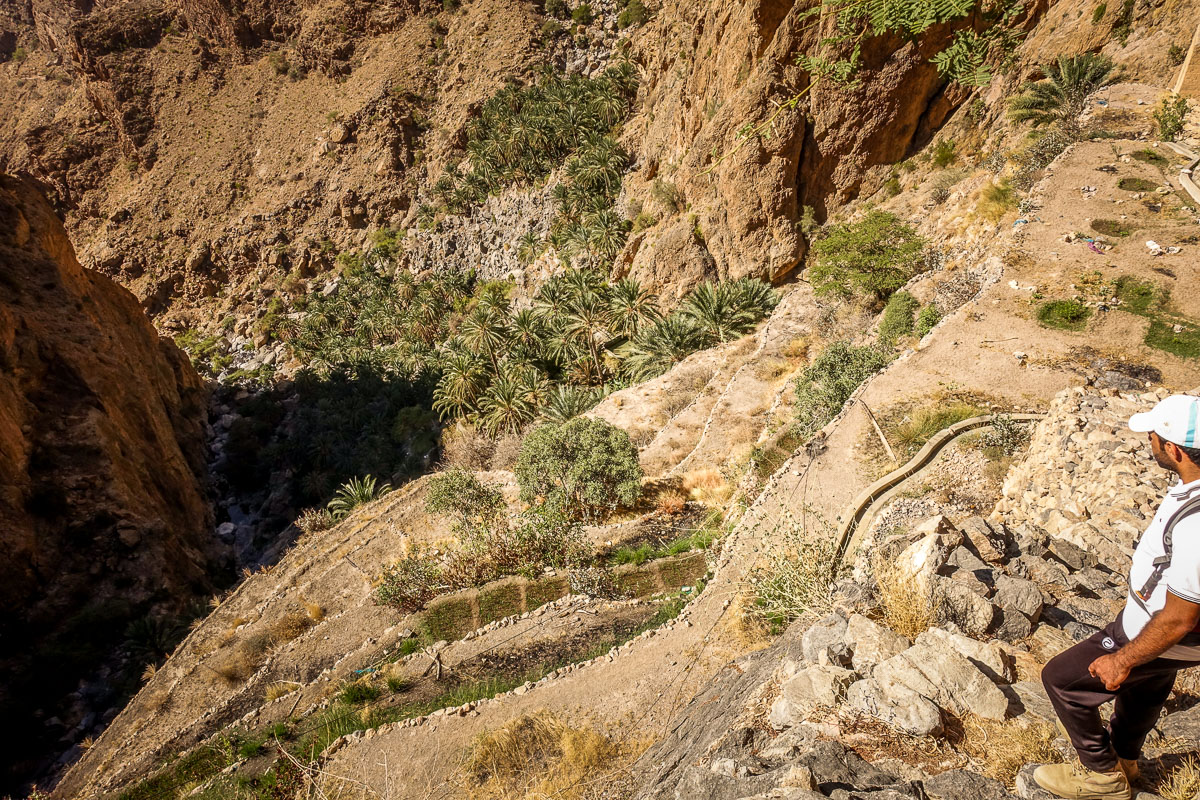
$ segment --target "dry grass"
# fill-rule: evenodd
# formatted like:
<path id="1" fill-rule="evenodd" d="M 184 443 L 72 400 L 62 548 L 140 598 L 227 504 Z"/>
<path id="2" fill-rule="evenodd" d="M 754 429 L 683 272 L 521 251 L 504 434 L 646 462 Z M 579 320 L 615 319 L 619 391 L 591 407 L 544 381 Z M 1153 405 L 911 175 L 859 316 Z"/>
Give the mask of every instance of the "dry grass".
<path id="1" fill-rule="evenodd" d="M 268 629 L 267 638 L 269 646 L 276 647 L 296 639 L 314 625 L 316 621 L 306 612 L 297 611 L 288 614 L 273 622 Z M 323 614 L 319 606 L 317 608 Z"/>
<path id="2" fill-rule="evenodd" d="M 659 513 L 667 515 L 675 515 L 680 513 L 684 510 L 687 498 L 684 494 L 678 491 L 671 491 L 659 495 L 656 501 L 656 509 Z"/>
<path id="3" fill-rule="evenodd" d="M 520 450 L 522 439 L 519 435 L 509 435 L 496 440 L 489 467 L 493 470 L 512 470 L 515 466 Z"/>
<path id="4" fill-rule="evenodd" d="M 459 467 L 470 471 L 489 470 L 496 447 L 494 441 L 471 427 L 461 424 L 443 429 L 442 436 L 443 461 L 446 467 Z"/>
<path id="5" fill-rule="evenodd" d="M 1193 800 L 1200 795 L 1200 764 L 1195 755 L 1189 754 L 1186 758 L 1160 780 L 1156 792 L 1166 800 Z"/>
<path id="6" fill-rule="evenodd" d="M 731 490 L 724 477 L 719 470 L 712 468 L 704 468 L 688 472 L 683 476 L 682 485 L 683 490 L 693 499 L 719 505 L 722 500 L 727 498 Z"/>
<path id="7" fill-rule="evenodd" d="M 159 669 L 159 666 L 152 662 L 147 664 L 141 675 L 141 679 L 144 681 L 148 681 L 152 679 Z"/>
<path id="8" fill-rule="evenodd" d="M 764 619 L 754 603 L 754 599 L 748 591 L 740 591 L 733 596 L 724 623 L 724 627 L 745 652 L 761 649 L 771 644 L 775 640 L 770 623 Z"/>
<path id="9" fill-rule="evenodd" d="M 954 745 L 977 762 L 982 772 L 989 777 L 1002 781 L 1011 786 L 1018 771 L 1028 763 L 1055 763 L 1063 761 L 1062 754 L 1055 746 L 1056 731 L 1053 726 L 1042 723 L 1026 723 L 1016 720 L 995 721 L 969 715 L 960 720 L 961 728 L 958 732 L 948 726 L 948 732 L 958 733 L 952 736 Z"/>
<path id="10" fill-rule="evenodd" d="M 880 601 L 884 614 L 884 623 L 891 629 L 911 639 L 930 628 L 936 618 L 936 610 L 929 596 L 925 594 L 911 578 L 889 565 L 876 562 L 874 570 L 879 591 Z"/>
<path id="11" fill-rule="evenodd" d="M 787 360 L 779 358 L 769 358 L 758 362 L 754 368 L 754 373 L 756 378 L 761 381 L 772 383 L 782 377 L 791 373 L 794 368 L 792 363 Z"/>
<path id="12" fill-rule="evenodd" d="M 782 350 L 782 354 L 787 358 L 797 360 L 807 360 L 809 352 L 810 344 L 808 337 L 803 336 L 790 340 Z"/>
<path id="13" fill-rule="evenodd" d="M 300 688 L 299 684 L 284 681 L 280 681 L 269 685 L 266 690 L 265 697 L 265 702 L 271 702 L 290 693 L 295 691 Z"/>
<path id="14" fill-rule="evenodd" d="M 301 601 L 310 620 L 314 623 L 321 622 L 325 616 L 325 610 L 321 605 L 301 599 Z"/>
<path id="15" fill-rule="evenodd" d="M 529 800 L 552 797 L 568 800 L 588 800 L 601 797 L 615 775 L 645 747 L 639 745 L 623 747 L 595 729 L 571 727 L 547 710 L 517 717 L 501 728 L 481 734 L 468 751 L 463 771 L 468 795 L 473 798 L 489 798 L 495 800 Z"/>

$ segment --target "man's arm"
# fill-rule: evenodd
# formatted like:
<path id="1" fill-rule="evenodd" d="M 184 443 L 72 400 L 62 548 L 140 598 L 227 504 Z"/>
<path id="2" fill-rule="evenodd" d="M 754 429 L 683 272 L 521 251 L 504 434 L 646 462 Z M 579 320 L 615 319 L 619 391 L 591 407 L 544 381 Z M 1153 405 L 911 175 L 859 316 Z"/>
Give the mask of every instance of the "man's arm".
<path id="1" fill-rule="evenodd" d="M 1115 691 L 1126 679 L 1133 668 L 1153 660 L 1176 644 L 1186 635 L 1194 630 L 1200 620 L 1200 604 L 1188 601 L 1168 591 L 1164 608 L 1155 614 L 1135 638 L 1115 653 L 1099 657 L 1089 665 L 1089 673 L 1102 680 L 1109 691 Z"/>

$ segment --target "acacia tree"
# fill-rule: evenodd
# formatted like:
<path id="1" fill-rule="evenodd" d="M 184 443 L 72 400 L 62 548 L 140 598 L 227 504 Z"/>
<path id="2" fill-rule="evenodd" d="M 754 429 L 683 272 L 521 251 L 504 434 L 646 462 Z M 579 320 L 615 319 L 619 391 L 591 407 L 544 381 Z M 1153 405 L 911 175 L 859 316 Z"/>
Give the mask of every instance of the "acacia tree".
<path id="1" fill-rule="evenodd" d="M 569 514 L 596 519 L 605 511 L 634 504 L 640 496 L 643 473 L 638 460 L 637 451 L 626 432 L 602 419 L 577 417 L 561 425 L 544 425 L 533 430 L 523 441 L 515 469 L 523 500 L 532 503 L 541 498 L 546 502 L 561 505 Z"/>
<path id="2" fill-rule="evenodd" d="M 925 242 L 915 230 L 891 213 L 873 210 L 857 222 L 831 226 L 812 246 L 816 262 L 809 275 L 817 294 L 850 296 L 856 293 L 868 294 L 879 305 L 920 270 Z"/>

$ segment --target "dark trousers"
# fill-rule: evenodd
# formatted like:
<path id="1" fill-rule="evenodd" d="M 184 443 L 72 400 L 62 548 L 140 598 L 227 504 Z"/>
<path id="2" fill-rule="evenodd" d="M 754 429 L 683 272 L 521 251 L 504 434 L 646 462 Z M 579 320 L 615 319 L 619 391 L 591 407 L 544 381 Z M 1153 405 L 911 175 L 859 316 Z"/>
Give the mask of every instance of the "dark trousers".
<path id="1" fill-rule="evenodd" d="M 1042 670 L 1042 680 L 1050 700 L 1084 766 L 1095 771 L 1109 771 L 1117 767 L 1117 758 L 1138 759 L 1145 739 L 1153 727 L 1172 688 L 1178 671 L 1196 665 L 1200 662 L 1160 658 L 1134 668 L 1123 684 L 1115 691 L 1108 691 L 1101 680 L 1090 675 L 1087 667 L 1097 658 L 1115 652 L 1128 642 L 1119 618 L 1104 629 L 1052 658 Z M 1107 728 L 1101 721 L 1099 707 L 1109 700 L 1116 700 Z"/>

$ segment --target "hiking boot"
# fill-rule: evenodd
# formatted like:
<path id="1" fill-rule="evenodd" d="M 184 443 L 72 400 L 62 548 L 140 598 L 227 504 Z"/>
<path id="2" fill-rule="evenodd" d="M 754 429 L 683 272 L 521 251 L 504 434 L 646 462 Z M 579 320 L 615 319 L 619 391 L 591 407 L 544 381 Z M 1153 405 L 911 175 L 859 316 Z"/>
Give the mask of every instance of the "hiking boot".
<path id="1" fill-rule="evenodd" d="M 1118 768 L 1105 772 L 1095 772 L 1077 763 L 1073 765 L 1063 764 L 1049 764 L 1038 767 L 1034 773 L 1034 779 L 1040 787 L 1060 797 L 1069 800 L 1132 800 L 1133 794 L 1129 779 L 1123 769 Z"/>
<path id="2" fill-rule="evenodd" d="M 1119 766 L 1126 776 L 1128 782 L 1132 785 L 1136 783 L 1141 775 L 1138 759 L 1126 759 L 1118 757 Z"/>

